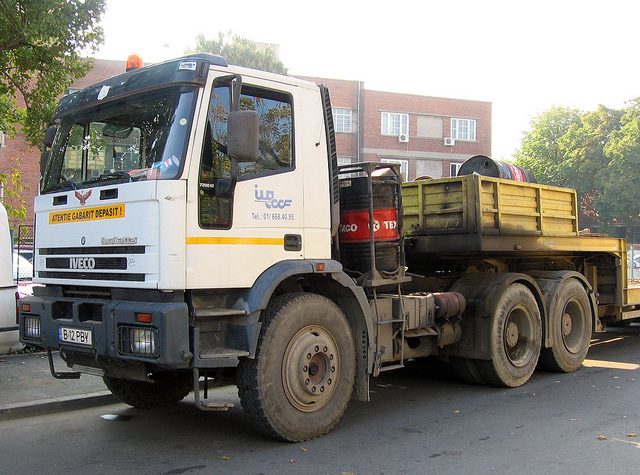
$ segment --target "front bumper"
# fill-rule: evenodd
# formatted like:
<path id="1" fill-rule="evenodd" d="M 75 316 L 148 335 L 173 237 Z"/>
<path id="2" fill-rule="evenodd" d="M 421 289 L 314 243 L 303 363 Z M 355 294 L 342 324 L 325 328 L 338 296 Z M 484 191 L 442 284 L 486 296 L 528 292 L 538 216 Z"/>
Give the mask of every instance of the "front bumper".
<path id="1" fill-rule="evenodd" d="M 39 296 L 28 296 L 20 301 L 20 340 L 24 343 L 68 353 L 78 353 L 84 355 L 84 361 L 94 361 L 94 367 L 105 367 L 105 361 L 118 360 L 122 362 L 145 363 L 164 369 L 185 369 L 190 367 L 193 356 L 190 341 L 189 321 L 187 304 L 183 302 L 142 302 Z M 69 333 L 77 333 L 76 341 L 69 341 Z"/>

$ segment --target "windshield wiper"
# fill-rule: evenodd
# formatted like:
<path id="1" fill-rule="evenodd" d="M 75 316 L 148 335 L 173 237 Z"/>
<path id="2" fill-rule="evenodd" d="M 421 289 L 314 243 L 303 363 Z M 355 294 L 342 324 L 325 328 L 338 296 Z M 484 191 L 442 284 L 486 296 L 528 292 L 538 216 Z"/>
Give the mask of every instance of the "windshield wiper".
<path id="1" fill-rule="evenodd" d="M 112 180 L 123 180 L 126 182 L 131 182 L 131 177 L 128 173 L 121 171 L 116 172 L 109 173 L 107 174 L 103 174 L 96 178 L 91 179 L 84 182 L 83 181 L 83 185 L 85 185 L 106 182 Z"/>
<path id="2" fill-rule="evenodd" d="M 45 190 L 44 192 L 47 193 L 58 191 L 65 191 L 71 189 L 75 190 L 76 188 L 77 190 L 77 185 L 75 182 L 69 181 L 64 181 L 53 185 Z"/>

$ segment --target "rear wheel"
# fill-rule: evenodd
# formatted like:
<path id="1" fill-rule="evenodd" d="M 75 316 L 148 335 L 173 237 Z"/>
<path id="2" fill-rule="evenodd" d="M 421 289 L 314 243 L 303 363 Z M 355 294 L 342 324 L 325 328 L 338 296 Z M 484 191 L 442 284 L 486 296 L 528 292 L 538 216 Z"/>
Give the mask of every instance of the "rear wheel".
<path id="1" fill-rule="evenodd" d="M 108 389 L 123 402 L 134 407 L 146 409 L 168 405 L 179 402 L 187 396 L 193 387 L 192 373 L 171 373 L 173 374 L 159 376 L 156 381 L 152 382 L 129 380 L 104 376 L 103 379 Z"/>
<path id="2" fill-rule="evenodd" d="M 491 360 L 478 360 L 478 366 L 483 377 L 490 383 L 498 386 L 515 387 L 522 385 L 530 378 L 534 371 L 540 354 L 542 330 L 541 318 L 537 302 L 531 291 L 525 285 L 518 283 L 513 283 L 503 292 L 494 308 L 492 316 L 490 335 Z"/>
<path id="3" fill-rule="evenodd" d="M 355 349 L 351 330 L 342 311 L 330 300 L 314 294 L 297 293 L 276 297 L 266 310 L 256 353 L 254 359 L 243 358 L 238 367 L 238 389 L 243 409 L 250 416 L 255 427 L 267 436 L 283 440 L 298 442 L 323 435 L 336 424 L 344 412 L 352 392 L 355 375 Z"/>
<path id="4" fill-rule="evenodd" d="M 543 348 L 539 359 L 546 369 L 559 372 L 571 372 L 577 370 L 582 364 L 589 348 L 592 329 L 591 309 L 588 297 L 584 287 L 577 279 L 567 279 L 559 288 L 555 297 L 558 314 L 550 316 L 551 332 L 553 339 L 553 345 L 548 348 Z"/>

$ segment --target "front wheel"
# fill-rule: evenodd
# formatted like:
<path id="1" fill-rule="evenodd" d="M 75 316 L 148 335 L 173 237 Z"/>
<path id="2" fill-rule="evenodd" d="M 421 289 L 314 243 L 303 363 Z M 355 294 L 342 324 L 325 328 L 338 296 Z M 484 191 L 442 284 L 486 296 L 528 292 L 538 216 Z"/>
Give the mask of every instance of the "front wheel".
<path id="1" fill-rule="evenodd" d="M 488 382 L 497 386 L 512 387 L 518 387 L 525 383 L 531 376 L 537 364 L 541 348 L 542 330 L 541 318 L 539 308 L 535 298 L 530 290 L 524 285 L 520 283 L 513 283 L 505 289 L 494 308 L 491 321 L 490 340 L 491 360 L 478 360 L 478 364 L 481 374 Z"/>
<path id="2" fill-rule="evenodd" d="M 172 373 L 159 375 L 154 382 L 129 380 L 104 376 L 103 379 L 107 387 L 118 399 L 127 404 L 134 407 L 145 409 L 153 408 L 178 403 L 187 396 L 193 387 L 192 373 Z"/>
<path id="3" fill-rule="evenodd" d="M 350 327 L 343 313 L 333 302 L 319 295 L 304 293 L 295 293 L 276 297 L 265 310 L 264 319 L 254 359 L 243 358 L 238 367 L 238 390 L 243 408 L 259 431 L 268 436 L 282 440 L 297 442 L 321 436 L 327 432 L 338 422 L 345 410 L 353 389 L 355 374 L 355 347 Z"/>

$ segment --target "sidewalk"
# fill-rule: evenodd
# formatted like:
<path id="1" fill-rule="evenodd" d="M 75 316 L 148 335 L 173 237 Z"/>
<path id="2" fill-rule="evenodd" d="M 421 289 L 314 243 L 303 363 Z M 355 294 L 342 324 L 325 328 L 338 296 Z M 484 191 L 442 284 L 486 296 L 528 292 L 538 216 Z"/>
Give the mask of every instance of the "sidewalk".
<path id="1" fill-rule="evenodd" d="M 69 380 L 54 379 L 50 374 L 47 353 L 37 353 L 27 355 L 10 355 L 0 356 L 0 421 L 64 411 L 110 404 L 119 402 L 107 389 L 100 377 L 84 374 L 79 379 Z M 54 356 L 55 368 L 57 372 L 70 371 L 55 351 Z"/>

